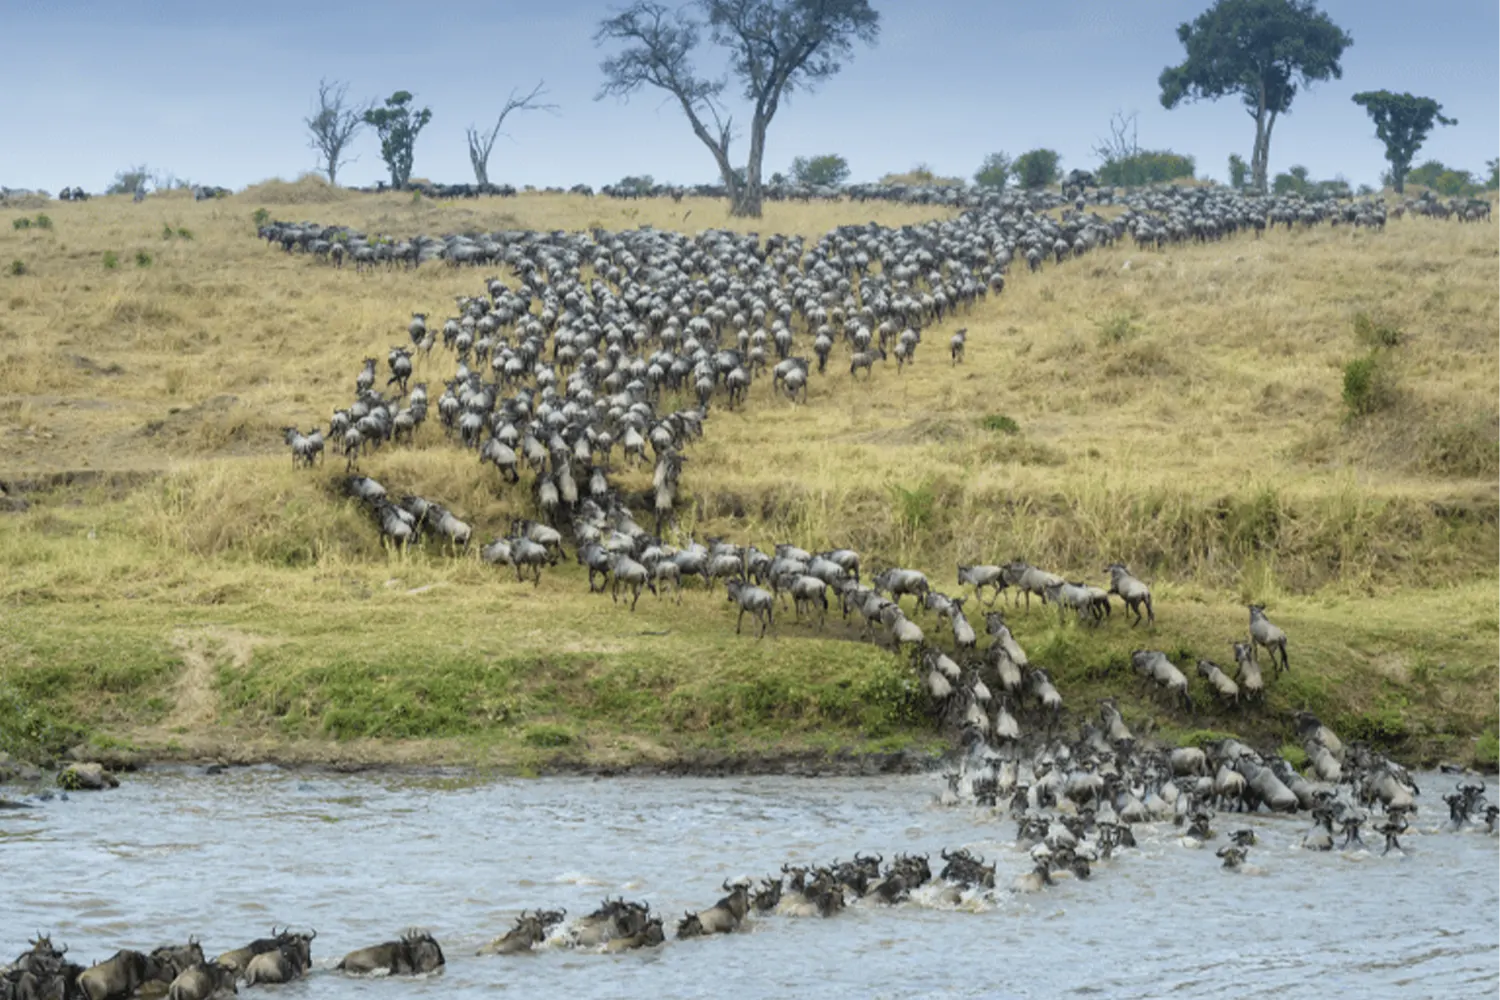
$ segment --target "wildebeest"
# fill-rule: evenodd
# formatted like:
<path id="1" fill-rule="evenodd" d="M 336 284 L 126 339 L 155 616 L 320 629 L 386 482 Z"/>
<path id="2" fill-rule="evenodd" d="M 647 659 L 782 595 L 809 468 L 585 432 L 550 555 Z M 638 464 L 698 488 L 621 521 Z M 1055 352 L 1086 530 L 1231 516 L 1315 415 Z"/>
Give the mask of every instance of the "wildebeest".
<path id="1" fill-rule="evenodd" d="M 1141 606 L 1145 608 L 1148 624 L 1154 624 L 1154 615 L 1151 592 L 1147 585 L 1132 575 L 1122 563 L 1112 563 L 1104 571 L 1110 575 L 1111 583 L 1109 592 L 1121 597 L 1128 609 L 1136 615 L 1132 628 L 1142 621 Z"/>
<path id="2" fill-rule="evenodd" d="M 556 910 L 522 911 L 511 930 L 478 950 L 477 954 L 517 954 L 530 951 L 545 940 L 551 928 L 561 923 L 566 915 L 566 909 Z"/>
<path id="3" fill-rule="evenodd" d="M 112 957 L 89 968 L 78 976 L 77 987 L 85 1000 L 123 1000 L 131 996 L 146 982 L 162 978 L 163 970 L 151 957 L 138 951 L 121 950 Z"/>
<path id="4" fill-rule="evenodd" d="M 173 979 L 168 988 L 168 1000 L 209 1000 L 236 993 L 236 971 L 216 962 L 199 962 L 184 970 Z"/>
<path id="5" fill-rule="evenodd" d="M 415 975 L 428 973 L 441 969 L 446 962 L 440 945 L 429 933 L 413 930 L 405 933 L 397 940 L 357 950 L 348 954 L 337 964 L 336 969 L 352 974 L 369 974 L 383 972 L 390 975 Z"/>
<path id="6" fill-rule="evenodd" d="M 1289 669 L 1286 650 L 1287 638 L 1284 632 L 1269 621 L 1265 614 L 1264 605 L 1249 605 L 1251 649 L 1253 655 L 1257 648 L 1263 647 L 1270 653 L 1273 666 L 1278 674 L 1283 671 Z"/>
<path id="7" fill-rule="evenodd" d="M 750 886 L 742 881 L 731 886 L 726 879 L 722 887 L 727 894 L 712 907 L 695 913 L 688 913 L 678 926 L 678 938 L 728 933 L 739 929 L 750 906 Z"/>

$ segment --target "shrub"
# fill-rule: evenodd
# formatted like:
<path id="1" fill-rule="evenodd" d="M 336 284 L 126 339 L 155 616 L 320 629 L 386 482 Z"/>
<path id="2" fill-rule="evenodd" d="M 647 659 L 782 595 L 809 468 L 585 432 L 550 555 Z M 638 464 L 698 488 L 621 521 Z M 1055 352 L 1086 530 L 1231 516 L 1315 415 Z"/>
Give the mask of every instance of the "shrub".
<path id="1" fill-rule="evenodd" d="M 25 230 L 31 228 L 32 222 L 31 218 L 22 217 L 13 220 L 13 230 Z"/>
<path id="2" fill-rule="evenodd" d="M 28 270 L 26 264 L 21 259 L 16 259 L 12 261 L 9 269 L 12 276 L 24 276 Z"/>
<path id="3" fill-rule="evenodd" d="M 194 239 L 192 232 L 188 229 L 184 227 L 179 227 L 176 231 L 176 236 L 180 239 L 190 241 Z"/>
<path id="4" fill-rule="evenodd" d="M 44 230 L 51 230 L 53 227 L 53 223 L 49 216 L 45 214 L 38 214 L 35 218 L 33 225 L 38 228 Z"/>
<path id="5" fill-rule="evenodd" d="M 913 489 L 907 489 L 898 485 L 892 487 L 893 496 L 896 502 L 898 518 L 902 526 L 914 532 L 923 530 L 931 525 L 936 504 L 936 496 L 931 484 L 924 484 Z"/>
<path id="6" fill-rule="evenodd" d="M 1364 344 L 1372 348 L 1393 348 L 1400 345 L 1403 339 L 1403 334 L 1399 329 L 1389 324 L 1375 320 L 1366 313 L 1360 312 L 1355 315 L 1352 322 L 1356 337 Z"/>
<path id="7" fill-rule="evenodd" d="M 1136 322 L 1140 315 L 1134 311 L 1116 311 L 1096 321 L 1101 344 L 1120 344 L 1143 332 Z"/>
<path id="8" fill-rule="evenodd" d="M 575 739 L 574 734 L 564 726 L 546 723 L 540 723 L 528 727 L 523 738 L 528 745 L 541 748 L 556 748 L 570 745 Z"/>
<path id="9" fill-rule="evenodd" d="M 1056 182 L 1059 178 L 1061 157 L 1056 151 L 1044 148 L 1029 151 L 1016 158 L 1013 165 L 1013 173 L 1019 185 L 1029 190 L 1044 188 Z"/>
<path id="10" fill-rule="evenodd" d="M 173 238 L 175 234 L 171 224 L 164 223 L 161 238 L 164 240 L 169 240 Z"/>
<path id="11" fill-rule="evenodd" d="M 267 224 L 270 220 L 271 214 L 268 209 L 261 207 L 256 210 L 252 216 L 253 222 L 257 229 Z"/>
<path id="12" fill-rule="evenodd" d="M 1012 435 L 1019 433 L 1020 428 L 1015 420 L 1003 414 L 991 414 L 984 417 L 981 422 L 984 430 Z"/>
<path id="13" fill-rule="evenodd" d="M 135 256 L 135 261 L 138 267 L 144 268 L 152 266 L 153 258 L 146 250 L 139 250 Z"/>
<path id="14" fill-rule="evenodd" d="M 1391 404 L 1394 394 L 1390 377 L 1374 351 L 1367 356 L 1350 360 L 1344 367 L 1342 396 L 1350 417 L 1365 416 L 1385 408 Z"/>
<path id="15" fill-rule="evenodd" d="M 1169 150 L 1149 151 L 1142 150 L 1130 156 L 1106 161 L 1097 172 L 1097 181 L 1102 186 L 1135 187 L 1167 182 L 1181 178 L 1193 178 L 1195 171 L 1194 157 L 1177 154 Z"/>
<path id="16" fill-rule="evenodd" d="M 103 265 L 106 269 L 116 269 L 119 265 L 119 259 L 117 254 L 113 251 L 106 251 L 103 255 L 102 261 Z"/>
<path id="17" fill-rule="evenodd" d="M 987 155 L 974 176 L 975 183 L 980 186 L 1004 190 L 1007 184 L 1013 167 L 1013 160 L 1003 151 Z"/>
<path id="18" fill-rule="evenodd" d="M 1476 763 L 1493 769 L 1500 765 L 1500 740 L 1493 729 L 1483 733 L 1477 740 L 1474 755 Z"/>

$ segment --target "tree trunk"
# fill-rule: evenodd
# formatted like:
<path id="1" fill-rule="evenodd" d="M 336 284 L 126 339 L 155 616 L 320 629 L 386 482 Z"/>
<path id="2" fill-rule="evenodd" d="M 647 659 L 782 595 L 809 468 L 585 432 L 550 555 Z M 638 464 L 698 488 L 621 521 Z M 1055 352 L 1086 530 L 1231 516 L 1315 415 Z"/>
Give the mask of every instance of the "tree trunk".
<path id="1" fill-rule="evenodd" d="M 768 122 L 765 114 L 757 112 L 752 121 L 749 154 L 746 167 L 745 183 L 738 197 L 731 206 L 731 216 L 759 218 L 762 214 L 762 169 L 765 138 Z"/>
<path id="2" fill-rule="evenodd" d="M 1393 188 L 1396 194 L 1404 194 L 1404 182 L 1408 169 L 1394 164 L 1391 172 Z"/>
<path id="3" fill-rule="evenodd" d="M 1252 152 L 1251 175 L 1251 185 L 1256 192 L 1263 195 L 1267 192 L 1267 181 L 1268 137 L 1266 125 L 1266 88 L 1263 79 L 1259 86 L 1255 116 L 1256 128 L 1255 140 Z"/>

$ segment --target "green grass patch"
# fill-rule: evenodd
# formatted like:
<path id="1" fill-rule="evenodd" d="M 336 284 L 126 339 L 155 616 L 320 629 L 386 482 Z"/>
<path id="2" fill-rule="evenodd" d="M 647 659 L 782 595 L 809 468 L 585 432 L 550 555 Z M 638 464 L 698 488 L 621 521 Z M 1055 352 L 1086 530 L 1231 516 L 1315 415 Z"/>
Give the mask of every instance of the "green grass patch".
<path id="1" fill-rule="evenodd" d="M 1001 414 L 990 414 L 982 418 L 981 425 L 985 430 L 1010 435 L 1018 434 L 1020 430 L 1018 423 L 1011 417 Z"/>

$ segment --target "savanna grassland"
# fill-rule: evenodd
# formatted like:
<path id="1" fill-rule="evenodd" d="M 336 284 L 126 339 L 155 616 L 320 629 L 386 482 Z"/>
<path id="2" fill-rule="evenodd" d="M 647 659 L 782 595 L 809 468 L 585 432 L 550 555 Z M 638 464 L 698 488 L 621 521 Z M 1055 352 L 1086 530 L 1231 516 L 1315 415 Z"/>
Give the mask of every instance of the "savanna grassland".
<path id="1" fill-rule="evenodd" d="M 822 632 L 784 617 L 772 638 L 737 637 L 724 595 L 689 589 L 680 605 L 645 596 L 633 615 L 588 590 L 574 565 L 545 573 L 540 588 L 441 549 L 389 555 L 366 516 L 337 492 L 341 463 L 294 473 L 278 429 L 320 423 L 350 398 L 359 361 L 405 341 L 409 313 L 450 314 L 454 295 L 477 293 L 487 273 L 440 266 L 356 276 L 271 248 L 254 238 L 254 211 L 403 235 L 482 229 L 734 228 L 815 236 L 841 223 L 920 223 L 943 210 L 875 204 L 772 205 L 750 226 L 706 200 L 623 202 L 541 194 L 449 204 L 401 195 L 347 195 L 306 185 L 269 185 L 210 203 L 173 195 L 5 208 L 0 217 L 0 477 L 16 510 L 0 515 L 0 749 L 49 751 L 81 739 L 153 754 L 257 759 L 471 761 L 508 767 L 684 761 L 731 755 L 942 748 L 907 667 L 839 622 Z M 1496 759 L 1499 322 L 1496 227 L 1402 218 L 1380 232 L 1324 227 L 1150 253 L 1124 244 L 1033 275 L 1015 270 L 1004 293 L 931 331 L 904 375 L 891 362 L 855 385 L 836 355 L 801 407 L 774 396 L 766 379 L 739 413 L 716 408 L 689 455 L 679 529 L 747 541 L 854 546 L 870 563 L 915 566 L 955 594 L 954 563 L 1021 558 L 1099 583 L 1105 562 L 1124 561 L 1154 586 L 1157 627 L 1082 629 L 1039 607 L 1010 614 L 1032 661 L 1050 668 L 1075 721 L 1116 692 L 1132 724 L 1182 738 L 1228 730 L 1273 747 L 1290 737 L 1289 712 L 1309 707 L 1347 738 L 1366 738 L 1409 758 Z M 1290 633 L 1291 672 L 1272 681 L 1265 706 L 1224 710 L 1194 680 L 1197 711 L 1172 712 L 1151 700 L 1127 665 L 1138 646 L 1226 662 L 1253 599 Z M 361 467 L 392 488 L 440 499 L 490 537 L 530 510 L 530 497 L 446 442 L 434 420 L 411 448 L 383 449 Z M 960 324 L 969 328 L 966 362 L 949 364 L 947 337 Z M 416 372 L 436 385 L 452 368 L 438 352 Z M 619 471 L 626 488 L 647 486 L 650 471 Z M 4 218 L 50 219 L 16 230 Z"/>

